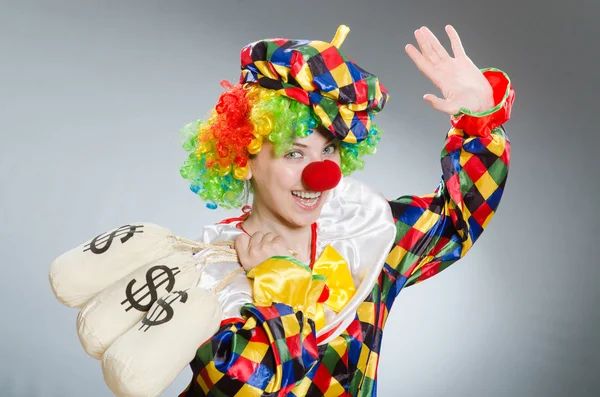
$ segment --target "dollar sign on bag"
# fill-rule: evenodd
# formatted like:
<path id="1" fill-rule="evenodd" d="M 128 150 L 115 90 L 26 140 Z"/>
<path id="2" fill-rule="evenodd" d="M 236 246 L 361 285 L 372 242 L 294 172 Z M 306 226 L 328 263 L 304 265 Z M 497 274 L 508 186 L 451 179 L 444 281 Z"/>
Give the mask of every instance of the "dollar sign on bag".
<path id="1" fill-rule="evenodd" d="M 139 311 L 145 312 L 148 311 L 157 299 L 157 289 L 167 282 L 167 286 L 165 288 L 167 292 L 171 292 L 175 284 L 175 276 L 181 272 L 178 267 L 170 268 L 164 265 L 159 265 L 149 268 L 145 275 L 146 283 L 134 291 L 133 287 L 137 279 L 132 279 L 128 284 L 125 293 L 127 298 L 120 303 L 123 305 L 129 302 L 129 306 L 124 311 L 128 311 L 133 308 Z M 145 305 L 141 302 L 150 296 L 150 298 Z"/>
<path id="2" fill-rule="evenodd" d="M 173 307 L 170 305 L 178 299 L 183 303 L 187 302 L 188 296 L 186 291 L 174 291 L 173 293 L 161 298 L 157 300 L 152 313 L 148 313 L 142 320 L 142 326 L 138 329 L 141 330 L 145 327 L 144 332 L 146 332 L 150 327 L 159 325 L 167 322 L 172 319 L 174 312 Z"/>
<path id="3" fill-rule="evenodd" d="M 136 229 L 143 227 L 143 225 L 123 225 L 109 234 L 105 233 L 99 235 L 92 239 L 90 243 L 86 244 L 83 251 L 90 251 L 95 254 L 101 254 L 107 251 L 110 247 L 115 237 L 121 237 L 120 240 L 123 245 L 126 242 L 137 233 L 141 233 L 144 231 Z M 101 245 L 100 247 L 97 245 Z"/>

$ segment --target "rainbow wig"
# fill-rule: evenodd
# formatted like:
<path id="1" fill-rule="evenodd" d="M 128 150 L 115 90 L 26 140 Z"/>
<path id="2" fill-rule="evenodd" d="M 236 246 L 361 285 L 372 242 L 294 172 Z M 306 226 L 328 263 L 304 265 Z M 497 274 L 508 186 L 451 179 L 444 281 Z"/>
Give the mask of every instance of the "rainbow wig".
<path id="1" fill-rule="evenodd" d="M 232 85 L 228 82 L 222 80 L 221 84 L 225 90 L 220 96 L 217 104 L 207 120 L 188 124 L 182 130 L 184 150 L 190 153 L 180 170 L 181 176 L 190 182 L 190 189 L 207 203 L 207 208 L 216 209 L 219 205 L 226 209 L 238 208 L 242 206 L 250 190 L 245 180 L 248 170 L 248 159 L 261 150 L 265 139 L 273 143 L 276 157 L 292 148 L 296 136 L 305 137 L 321 125 L 311 106 L 282 95 L 273 90 L 249 83 Z M 381 129 L 371 121 L 368 136 L 357 143 L 340 142 L 341 172 L 347 176 L 356 170 L 364 167 L 363 155 L 374 154 L 380 139 Z"/>

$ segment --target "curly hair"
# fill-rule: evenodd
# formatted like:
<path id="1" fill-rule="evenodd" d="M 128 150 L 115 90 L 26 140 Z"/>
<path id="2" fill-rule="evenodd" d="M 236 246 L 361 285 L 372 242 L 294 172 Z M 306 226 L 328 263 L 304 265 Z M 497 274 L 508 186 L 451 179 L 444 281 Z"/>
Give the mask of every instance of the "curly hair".
<path id="1" fill-rule="evenodd" d="M 261 151 L 265 138 L 273 144 L 276 156 L 280 156 L 292 147 L 296 136 L 305 137 L 321 124 L 310 106 L 281 95 L 272 90 L 253 84 L 239 84 L 233 85 L 223 80 L 221 84 L 225 90 L 219 97 L 217 104 L 206 121 L 199 120 L 184 127 L 181 131 L 183 139 L 182 148 L 190 153 L 180 170 L 181 176 L 190 182 L 190 190 L 206 202 L 208 208 L 215 209 L 219 206 L 228 209 L 241 207 L 248 193 L 246 187 L 245 178 L 248 171 L 247 160 Z M 372 123 L 367 139 L 355 144 L 340 142 L 341 171 L 344 176 L 364 167 L 363 155 L 374 154 L 380 140 L 381 130 L 376 124 Z"/>

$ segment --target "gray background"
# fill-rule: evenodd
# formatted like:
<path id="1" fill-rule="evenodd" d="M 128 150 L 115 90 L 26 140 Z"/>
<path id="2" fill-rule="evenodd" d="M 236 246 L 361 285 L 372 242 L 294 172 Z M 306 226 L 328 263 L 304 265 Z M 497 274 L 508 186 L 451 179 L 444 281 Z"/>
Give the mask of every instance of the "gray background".
<path id="1" fill-rule="evenodd" d="M 0 283 L 0 396 L 110 396 L 97 361 L 84 354 L 75 333 L 76 310 L 62 306 L 53 296 L 47 278 L 50 262 L 57 256 L 99 233 L 127 222 L 148 221 L 164 226 L 179 235 L 196 239 L 204 225 L 238 213 L 207 210 L 177 173 L 186 155 L 179 143 L 179 128 L 211 110 L 220 92 L 219 79 L 238 80 L 240 48 L 249 42 L 271 36 L 331 40 L 339 23 L 352 29 L 342 49 L 358 63 L 379 77 L 393 96 L 378 120 L 385 133 L 379 152 L 356 177 L 372 184 L 390 199 L 403 194 L 426 194 L 434 190 L 441 174 L 439 156 L 449 117 L 430 108 L 421 96 L 437 92 L 404 52 L 404 44 L 414 43 L 413 30 L 427 24 L 449 49 L 443 26 L 451 22 L 462 37 L 467 53 L 479 67 L 498 67 L 511 75 L 517 94 L 512 119 L 506 126 L 512 144 L 512 167 L 503 201 L 494 220 L 467 257 L 437 277 L 401 292 L 387 324 L 379 370 L 379 396 L 600 396 L 599 239 L 597 152 L 599 145 L 597 116 L 598 102 L 598 4 L 596 0 L 563 2 L 513 1 L 288 1 L 40 1 L 0 1 L 0 248 L 3 262 Z M 188 384 L 191 372 L 187 368 L 164 395 L 175 396 Z"/>

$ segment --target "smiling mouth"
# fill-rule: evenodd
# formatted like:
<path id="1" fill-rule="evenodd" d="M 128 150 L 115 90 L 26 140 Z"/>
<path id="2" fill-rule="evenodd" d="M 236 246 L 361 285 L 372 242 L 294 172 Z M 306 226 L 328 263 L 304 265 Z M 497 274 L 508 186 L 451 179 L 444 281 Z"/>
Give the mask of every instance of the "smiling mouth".
<path id="1" fill-rule="evenodd" d="M 291 193 L 295 200 L 298 205 L 302 208 L 306 210 L 310 210 L 315 209 L 318 205 L 320 201 L 322 196 L 322 192 L 314 192 L 296 191 L 292 191 Z"/>

